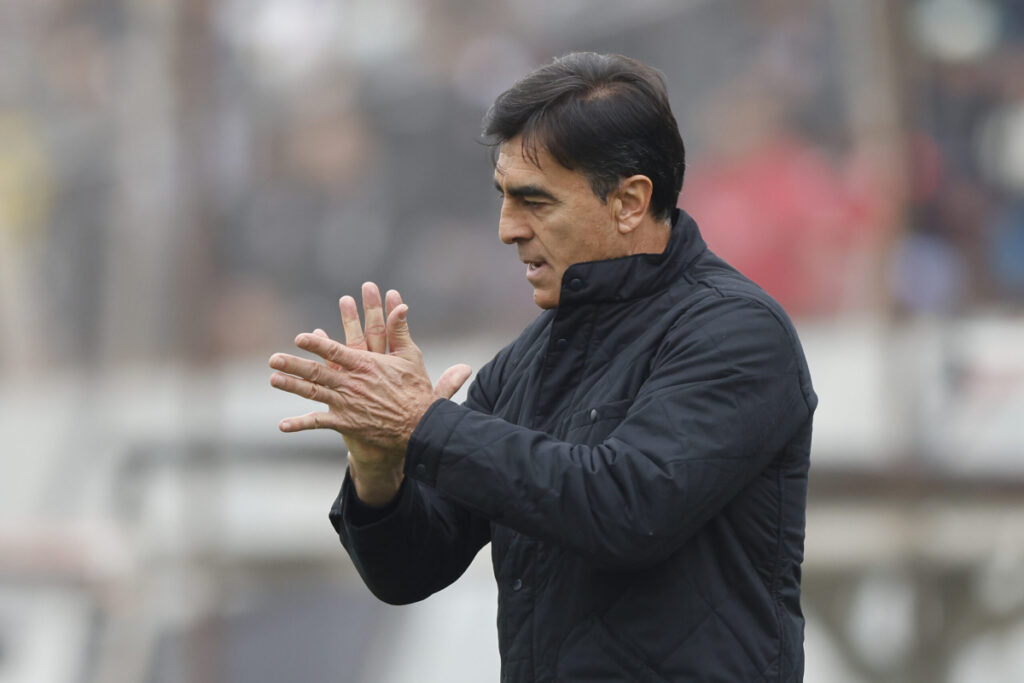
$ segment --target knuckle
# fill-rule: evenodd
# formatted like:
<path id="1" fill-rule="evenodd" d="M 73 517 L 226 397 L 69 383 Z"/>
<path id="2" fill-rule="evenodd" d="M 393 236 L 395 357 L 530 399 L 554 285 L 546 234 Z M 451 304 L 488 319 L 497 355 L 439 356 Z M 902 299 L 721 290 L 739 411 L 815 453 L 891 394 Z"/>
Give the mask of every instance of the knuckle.
<path id="1" fill-rule="evenodd" d="M 345 345 L 338 343 L 333 343 L 324 356 L 325 360 L 336 363 L 340 363 L 345 352 Z"/>

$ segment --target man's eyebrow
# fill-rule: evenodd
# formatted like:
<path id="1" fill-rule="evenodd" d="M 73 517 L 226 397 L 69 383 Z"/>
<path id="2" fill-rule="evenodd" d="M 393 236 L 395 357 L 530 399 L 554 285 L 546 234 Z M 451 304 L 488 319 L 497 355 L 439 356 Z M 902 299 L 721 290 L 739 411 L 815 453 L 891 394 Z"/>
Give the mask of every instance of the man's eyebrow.
<path id="1" fill-rule="evenodd" d="M 499 182 L 495 180 L 494 185 L 497 191 L 504 195 L 515 198 L 542 198 L 552 202 L 558 202 L 559 200 L 549 192 L 541 187 L 532 184 L 503 188 Z"/>

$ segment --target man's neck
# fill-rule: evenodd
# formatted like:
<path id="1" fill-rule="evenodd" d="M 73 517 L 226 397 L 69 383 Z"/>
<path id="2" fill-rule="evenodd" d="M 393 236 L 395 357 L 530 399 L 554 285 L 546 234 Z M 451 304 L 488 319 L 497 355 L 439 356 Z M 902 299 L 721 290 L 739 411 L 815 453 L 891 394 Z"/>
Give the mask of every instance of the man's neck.
<path id="1" fill-rule="evenodd" d="M 630 255 L 650 253 L 651 254 L 662 254 L 668 246 L 671 234 L 671 226 L 669 222 L 657 220 L 649 216 L 648 219 L 634 231 L 635 239 L 630 248 Z"/>

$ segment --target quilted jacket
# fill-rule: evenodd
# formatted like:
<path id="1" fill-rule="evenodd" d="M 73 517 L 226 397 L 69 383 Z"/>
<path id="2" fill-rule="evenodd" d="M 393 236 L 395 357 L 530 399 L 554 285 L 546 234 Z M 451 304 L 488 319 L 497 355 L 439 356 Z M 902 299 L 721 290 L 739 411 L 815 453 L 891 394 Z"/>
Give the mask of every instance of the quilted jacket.
<path id="1" fill-rule="evenodd" d="M 817 401 L 795 330 L 776 302 L 707 249 L 692 218 L 680 214 L 665 253 L 575 264 L 564 275 L 559 307 L 545 312 L 477 374 L 464 405 L 438 399 L 418 424 L 406 453 L 405 482 L 390 508 L 366 518 L 347 478 L 330 518 L 366 585 L 382 600 L 396 605 L 420 600 L 456 581 L 480 548 L 490 542 L 499 595 L 498 629 L 503 681 L 613 681 L 786 682 L 803 680 L 803 622 L 799 600 L 812 415 Z"/>

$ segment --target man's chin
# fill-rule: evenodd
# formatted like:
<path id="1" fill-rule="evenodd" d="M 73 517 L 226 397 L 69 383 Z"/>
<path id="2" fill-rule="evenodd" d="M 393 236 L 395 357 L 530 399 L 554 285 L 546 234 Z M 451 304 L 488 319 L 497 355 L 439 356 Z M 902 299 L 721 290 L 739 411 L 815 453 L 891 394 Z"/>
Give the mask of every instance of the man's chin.
<path id="1" fill-rule="evenodd" d="M 543 289 L 534 289 L 534 300 L 536 305 L 542 309 L 548 310 L 549 309 L 556 308 L 558 304 L 558 295 L 547 291 Z"/>

